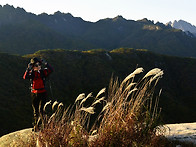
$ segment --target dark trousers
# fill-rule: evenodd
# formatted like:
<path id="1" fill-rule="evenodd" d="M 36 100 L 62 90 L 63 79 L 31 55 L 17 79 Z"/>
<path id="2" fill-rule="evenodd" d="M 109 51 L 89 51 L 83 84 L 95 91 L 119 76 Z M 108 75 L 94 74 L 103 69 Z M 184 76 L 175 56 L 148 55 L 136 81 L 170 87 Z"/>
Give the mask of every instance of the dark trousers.
<path id="1" fill-rule="evenodd" d="M 46 102 L 47 97 L 47 93 L 45 92 L 43 93 L 31 93 L 32 103 L 33 110 L 34 116 L 34 125 L 36 125 L 38 121 L 39 116 L 40 117 L 43 117 L 43 109 Z"/>

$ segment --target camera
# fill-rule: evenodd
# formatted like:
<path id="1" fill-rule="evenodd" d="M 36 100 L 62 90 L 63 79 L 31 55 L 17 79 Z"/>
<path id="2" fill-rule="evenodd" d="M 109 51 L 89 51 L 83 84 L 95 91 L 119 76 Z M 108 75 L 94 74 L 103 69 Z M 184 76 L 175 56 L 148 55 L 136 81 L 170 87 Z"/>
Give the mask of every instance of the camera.
<path id="1" fill-rule="evenodd" d="M 30 71 L 33 67 L 33 64 L 31 63 L 28 64 L 28 68 Z"/>

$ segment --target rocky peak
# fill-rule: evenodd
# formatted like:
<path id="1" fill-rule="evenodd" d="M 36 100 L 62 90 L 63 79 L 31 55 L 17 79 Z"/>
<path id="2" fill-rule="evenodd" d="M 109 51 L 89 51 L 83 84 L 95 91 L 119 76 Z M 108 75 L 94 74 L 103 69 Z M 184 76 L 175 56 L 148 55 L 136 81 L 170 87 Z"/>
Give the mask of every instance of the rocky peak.
<path id="1" fill-rule="evenodd" d="M 149 20 L 146 18 L 142 18 L 144 19 L 138 20 L 136 21 L 139 22 L 147 24 L 152 24 L 150 25 L 154 24 L 154 21 Z"/>
<path id="2" fill-rule="evenodd" d="M 172 22 L 166 23 L 169 24 L 174 28 L 179 29 L 185 32 L 189 32 L 195 35 L 196 35 L 196 26 L 195 26 L 190 23 L 183 20 L 178 20 L 180 21 L 175 20 L 172 24 Z"/>
<path id="3" fill-rule="evenodd" d="M 125 21 L 127 20 L 120 15 L 119 15 L 115 17 L 111 20 L 116 21 Z"/>

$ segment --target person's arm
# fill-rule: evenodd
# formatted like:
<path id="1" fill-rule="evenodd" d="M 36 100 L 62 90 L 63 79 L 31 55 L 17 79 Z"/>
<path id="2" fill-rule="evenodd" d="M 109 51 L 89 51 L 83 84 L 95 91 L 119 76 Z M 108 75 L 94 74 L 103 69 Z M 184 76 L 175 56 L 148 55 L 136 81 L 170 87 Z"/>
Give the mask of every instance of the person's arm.
<path id="1" fill-rule="evenodd" d="M 23 76 L 23 79 L 30 79 L 31 78 L 31 74 L 32 64 L 28 64 L 28 66 Z"/>
<path id="2" fill-rule="evenodd" d="M 52 66 L 46 62 L 44 63 L 46 67 L 44 70 L 44 73 L 46 77 L 51 73 L 54 71 Z"/>
<path id="3" fill-rule="evenodd" d="M 52 73 L 54 71 L 51 65 L 47 63 L 46 66 L 48 70 L 48 73 Z"/>

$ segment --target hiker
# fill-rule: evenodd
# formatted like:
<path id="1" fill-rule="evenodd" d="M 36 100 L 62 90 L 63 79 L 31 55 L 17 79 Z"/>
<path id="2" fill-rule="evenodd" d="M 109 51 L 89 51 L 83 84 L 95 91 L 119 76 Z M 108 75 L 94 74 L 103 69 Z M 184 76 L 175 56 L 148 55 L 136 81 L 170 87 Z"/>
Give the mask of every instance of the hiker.
<path id="1" fill-rule="evenodd" d="M 29 79 L 31 84 L 31 88 L 30 86 L 31 92 L 32 104 L 34 116 L 34 124 L 33 122 L 34 129 L 32 130 L 37 131 L 39 130 L 38 126 L 39 120 L 38 122 L 39 117 L 42 117 L 43 119 L 43 108 L 46 102 L 47 97 L 47 93 L 45 87 L 45 83 L 46 77 L 47 77 L 53 72 L 53 68 L 46 62 L 45 62 L 42 60 L 38 60 L 38 58 L 32 58 L 29 63 L 27 68 L 24 74 L 23 79 Z M 45 68 L 43 70 L 42 67 L 44 64 Z"/>

